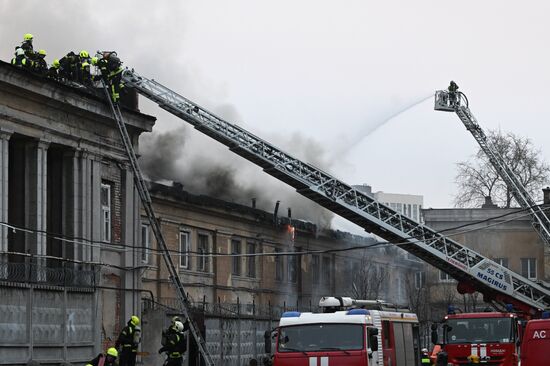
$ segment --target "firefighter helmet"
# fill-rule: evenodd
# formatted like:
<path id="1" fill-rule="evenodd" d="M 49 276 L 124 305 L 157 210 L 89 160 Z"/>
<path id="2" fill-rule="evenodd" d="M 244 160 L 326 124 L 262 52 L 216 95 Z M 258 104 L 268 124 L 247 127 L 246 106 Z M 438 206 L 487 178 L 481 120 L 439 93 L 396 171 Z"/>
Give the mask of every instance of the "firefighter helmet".
<path id="1" fill-rule="evenodd" d="M 54 68 L 58 68 L 60 67 L 60 63 L 58 59 L 54 59 L 53 62 L 53 64 Z"/>
<path id="2" fill-rule="evenodd" d="M 33 35 L 29 33 L 28 33 L 24 35 L 24 41 L 32 41 L 33 39 Z"/>
<path id="3" fill-rule="evenodd" d="M 89 57 L 89 53 L 85 50 L 81 50 L 80 53 L 80 57 L 83 58 L 87 58 Z"/>
<path id="4" fill-rule="evenodd" d="M 45 50 L 42 49 L 38 51 L 38 54 L 42 56 L 46 56 L 46 54 L 47 54 Z"/>
<path id="5" fill-rule="evenodd" d="M 136 326 L 140 324 L 140 320 L 136 315 L 132 315 L 130 321 L 134 326 Z"/>
<path id="6" fill-rule="evenodd" d="M 177 332 L 182 332 L 184 328 L 183 323 L 181 321 L 177 321 L 174 323 L 174 327 Z"/>
<path id="7" fill-rule="evenodd" d="M 107 350 L 107 355 L 109 355 L 113 357 L 118 357 L 118 352 L 116 348 L 112 347 Z"/>

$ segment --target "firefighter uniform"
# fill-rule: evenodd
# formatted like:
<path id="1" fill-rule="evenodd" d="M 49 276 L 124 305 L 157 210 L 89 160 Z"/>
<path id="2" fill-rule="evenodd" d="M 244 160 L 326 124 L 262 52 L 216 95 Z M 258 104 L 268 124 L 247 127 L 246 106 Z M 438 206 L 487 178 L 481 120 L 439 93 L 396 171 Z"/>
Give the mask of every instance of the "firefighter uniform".
<path id="1" fill-rule="evenodd" d="M 135 366 L 138 347 L 141 339 L 141 331 L 139 327 L 140 320 L 137 316 L 133 315 L 128 322 L 126 327 L 124 327 L 119 336 L 116 342 L 115 347 L 121 350 L 120 353 L 120 357 L 119 366 Z"/>
<path id="2" fill-rule="evenodd" d="M 167 359 L 164 365 L 167 366 L 182 366 L 183 362 L 183 356 L 187 349 L 187 341 L 185 336 L 183 332 L 184 330 L 184 326 L 182 322 L 176 321 L 174 325 L 169 328 L 163 335 L 163 346 L 159 350 L 159 354 L 165 352 L 167 353 Z"/>

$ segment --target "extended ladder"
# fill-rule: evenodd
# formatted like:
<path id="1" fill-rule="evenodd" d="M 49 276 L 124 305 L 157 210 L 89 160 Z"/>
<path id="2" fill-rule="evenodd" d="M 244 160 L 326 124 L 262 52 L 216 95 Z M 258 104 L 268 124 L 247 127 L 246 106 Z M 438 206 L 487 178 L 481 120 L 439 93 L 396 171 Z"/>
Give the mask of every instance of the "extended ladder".
<path id="1" fill-rule="evenodd" d="M 502 178 L 521 208 L 528 209 L 532 218 L 532 224 L 535 229 L 545 244 L 550 246 L 550 220 L 542 208 L 537 204 L 523 185 L 520 180 L 501 155 L 493 144 L 487 137 L 475 118 L 469 108 L 468 101 L 464 94 L 460 92 L 454 94 L 450 93 L 446 90 L 438 90 L 435 95 L 435 110 L 455 112 L 463 123 L 468 131 L 473 135 L 481 148 L 488 157 L 498 175 Z"/>
<path id="2" fill-rule="evenodd" d="M 162 108 L 193 125 L 197 129 L 229 147 L 234 152 L 263 168 L 265 172 L 294 187 L 299 193 L 367 230 L 391 242 L 398 244 L 402 248 L 447 273 L 459 281 L 484 294 L 486 302 L 511 303 L 518 308 L 532 314 L 538 314 L 541 310 L 550 306 L 550 291 L 496 263 L 480 254 L 401 214 L 317 168 L 295 158 L 238 126 L 226 121 L 157 82 L 141 76 L 133 71 L 125 70 L 122 77 L 127 86 L 133 87 L 142 95 L 155 102 Z"/>
<path id="3" fill-rule="evenodd" d="M 124 147 L 128 157 L 134 176 L 134 182 L 141 200 L 144 209 L 156 240 L 163 252 L 163 257 L 169 272 L 170 278 L 182 303 L 182 308 L 184 315 L 188 322 L 189 330 L 196 342 L 198 347 L 199 353 L 205 361 L 206 366 L 215 366 L 207 350 L 205 340 L 201 336 L 196 325 L 191 317 L 189 312 L 190 304 L 176 269 L 171 258 L 169 250 L 164 239 L 159 221 L 157 220 L 153 210 L 152 203 L 146 183 L 143 177 L 129 136 L 120 110 L 117 104 L 112 103 L 110 94 L 105 84 L 103 85 L 105 93 L 118 127 Z"/>

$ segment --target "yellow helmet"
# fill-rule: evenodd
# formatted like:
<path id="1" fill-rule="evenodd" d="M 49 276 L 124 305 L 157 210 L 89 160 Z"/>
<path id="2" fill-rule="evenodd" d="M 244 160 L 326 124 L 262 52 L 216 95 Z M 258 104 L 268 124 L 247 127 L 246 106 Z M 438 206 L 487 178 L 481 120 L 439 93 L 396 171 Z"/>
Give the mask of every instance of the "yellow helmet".
<path id="1" fill-rule="evenodd" d="M 132 315 L 130 321 L 134 326 L 136 326 L 140 324 L 140 320 L 136 315 Z"/>
<path id="2" fill-rule="evenodd" d="M 85 58 L 89 57 L 89 53 L 87 51 L 83 50 L 81 51 L 80 52 L 80 57 Z"/>
<path id="3" fill-rule="evenodd" d="M 95 56 L 91 58 L 91 61 L 92 65 L 97 65 L 99 59 L 97 58 L 99 57 L 95 57 Z"/>
<path id="4" fill-rule="evenodd" d="M 29 33 L 28 33 L 24 35 L 24 41 L 32 41 L 33 39 L 33 35 Z"/>
<path id="5" fill-rule="evenodd" d="M 53 65 L 55 68 L 59 68 L 60 66 L 60 64 L 59 59 L 54 59 L 53 61 Z"/>
<path id="6" fill-rule="evenodd" d="M 107 350 L 107 355 L 113 356 L 114 357 L 118 357 L 118 350 L 117 352 L 116 348 L 112 347 Z"/>
<path id="7" fill-rule="evenodd" d="M 39 55 L 46 56 L 46 54 L 47 54 L 45 50 L 42 49 L 38 51 L 38 53 Z"/>

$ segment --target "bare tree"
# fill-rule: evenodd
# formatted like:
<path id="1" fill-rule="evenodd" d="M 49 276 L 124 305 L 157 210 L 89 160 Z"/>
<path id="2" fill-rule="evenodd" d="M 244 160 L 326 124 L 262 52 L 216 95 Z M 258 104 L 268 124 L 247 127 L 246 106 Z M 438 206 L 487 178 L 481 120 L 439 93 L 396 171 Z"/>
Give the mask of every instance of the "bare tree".
<path id="1" fill-rule="evenodd" d="M 352 292 L 354 297 L 360 299 L 379 299 L 385 284 L 388 282 L 388 273 L 382 265 L 373 261 L 371 256 L 370 256 L 365 252 L 363 255 L 359 264 L 353 271 L 352 279 L 353 285 Z"/>
<path id="2" fill-rule="evenodd" d="M 455 197 L 455 206 L 460 207 L 480 207 L 483 203 L 486 196 L 490 196 L 497 205 L 507 208 L 517 206 L 510 189 L 498 175 L 486 154 L 480 148 L 471 160 L 457 163 L 458 170 L 455 180 L 458 186 L 458 192 Z M 514 134 L 491 130 L 488 134 L 488 138 L 496 149 L 519 179 L 521 183 L 532 196 L 536 200 L 540 199 L 541 193 L 540 188 L 550 180 L 550 167 L 541 157 L 540 150 L 535 148 L 531 140 Z"/>

